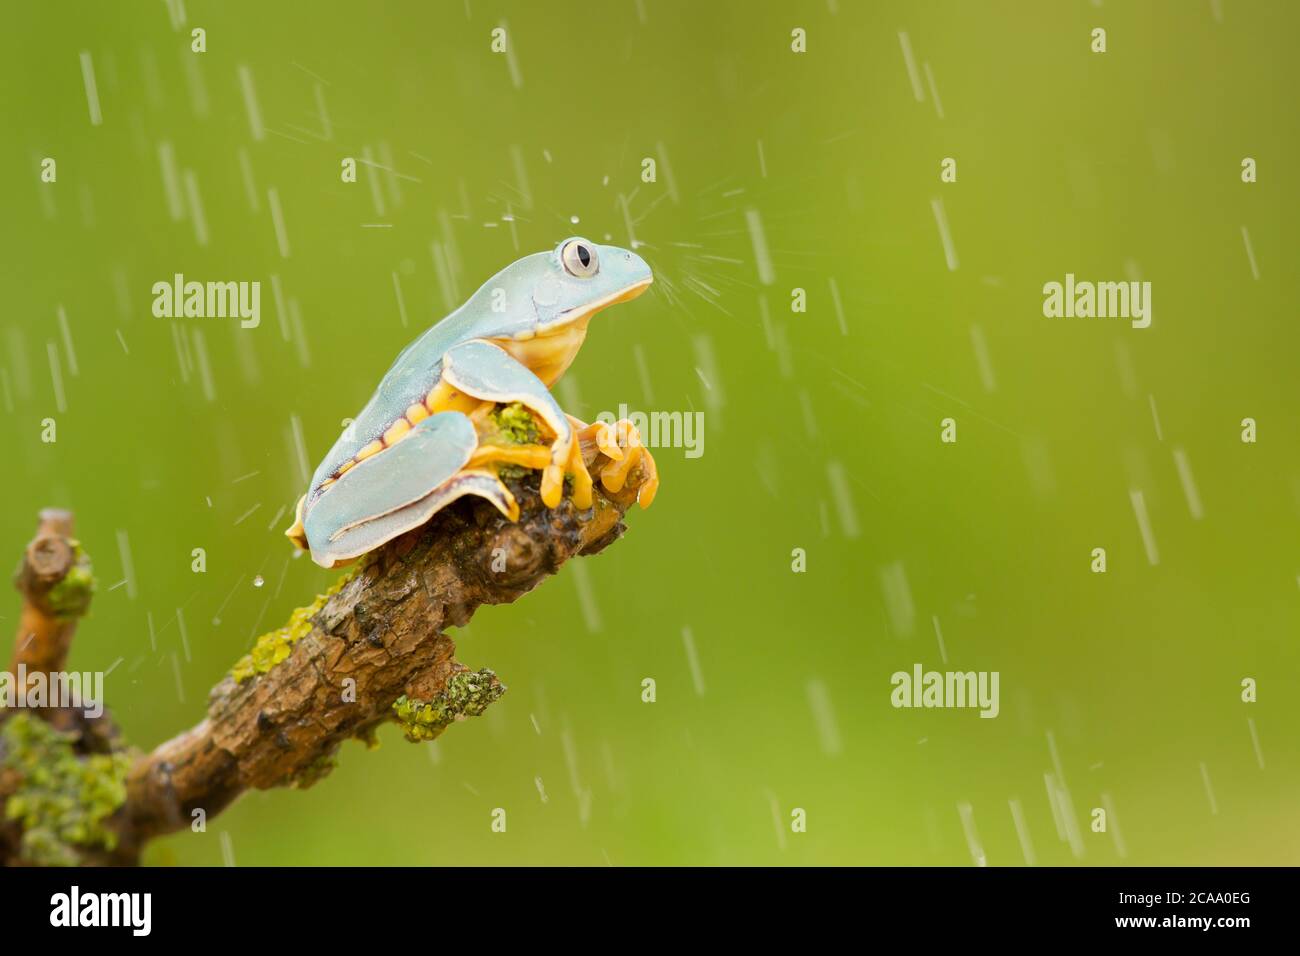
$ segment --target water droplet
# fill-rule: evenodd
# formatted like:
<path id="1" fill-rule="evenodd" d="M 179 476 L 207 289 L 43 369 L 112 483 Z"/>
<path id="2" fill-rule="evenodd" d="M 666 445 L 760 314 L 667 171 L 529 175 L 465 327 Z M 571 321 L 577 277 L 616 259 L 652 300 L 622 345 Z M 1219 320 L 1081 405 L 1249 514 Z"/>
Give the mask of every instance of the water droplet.
<path id="1" fill-rule="evenodd" d="M 263 578 L 260 574 L 255 576 L 252 583 L 254 587 L 259 588 L 263 586 L 264 582 Z"/>
<path id="2" fill-rule="evenodd" d="M 570 216 L 570 222 L 575 225 L 579 223 L 580 219 L 577 215 Z"/>

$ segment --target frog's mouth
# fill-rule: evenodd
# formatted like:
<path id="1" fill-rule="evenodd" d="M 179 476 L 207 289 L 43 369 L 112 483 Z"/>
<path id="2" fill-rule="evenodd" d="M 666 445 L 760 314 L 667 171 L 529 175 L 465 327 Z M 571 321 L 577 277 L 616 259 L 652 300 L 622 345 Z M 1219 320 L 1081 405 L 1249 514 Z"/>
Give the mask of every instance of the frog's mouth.
<path id="1" fill-rule="evenodd" d="M 638 297 L 654 282 L 652 275 L 596 301 L 562 313 L 554 319 L 539 327 L 539 334 L 545 335 L 557 332 L 576 323 L 585 324 L 591 317 L 610 306 L 629 301 Z"/>

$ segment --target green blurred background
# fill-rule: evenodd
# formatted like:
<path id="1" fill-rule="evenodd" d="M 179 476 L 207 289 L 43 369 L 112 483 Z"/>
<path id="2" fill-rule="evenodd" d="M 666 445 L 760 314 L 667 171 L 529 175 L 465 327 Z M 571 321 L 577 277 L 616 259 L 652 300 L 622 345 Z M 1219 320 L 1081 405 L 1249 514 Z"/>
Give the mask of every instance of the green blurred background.
<path id="1" fill-rule="evenodd" d="M 43 505 L 73 507 L 101 587 L 70 664 L 106 670 L 109 703 L 132 742 L 148 748 L 201 718 L 207 691 L 251 643 L 337 576 L 293 556 L 280 532 L 307 476 L 402 346 L 503 265 L 575 233 L 640 249 L 659 278 L 651 294 L 601 315 L 558 395 L 569 412 L 589 420 L 602 410 L 704 411 L 704 456 L 660 448 L 661 495 L 615 548 L 573 565 L 512 607 L 484 608 L 456 638 L 465 664 L 495 668 L 511 690 L 489 713 L 419 747 L 388 726 L 375 753 L 349 743 L 334 774 L 311 791 L 251 793 L 207 826 L 154 844 L 155 864 L 918 864 L 1025 863 L 1010 803 L 1016 799 L 1038 864 L 1294 864 L 1300 861 L 1297 671 L 1300 475 L 1296 334 L 1296 8 L 1276 3 L 964 3 L 428 2 L 282 4 L 185 1 L 13 5 L 2 45 L 0 405 L 4 456 L 0 546 L 16 562 Z M 889 676 L 914 665 L 1001 672 L 1001 715 L 892 709 Z M 1153 324 L 1042 317 L 1042 285 L 1065 276 L 1153 282 Z M 261 281 L 262 323 L 152 317 L 150 287 L 180 271 L 189 279 Z M 1078 840 L 1058 831 L 1044 774 L 1060 775 Z M 1160 559 L 1149 563 L 1129 493 L 1142 491 Z M 774 273 L 762 282 L 746 211 L 762 221 Z M 79 53 L 92 60 L 103 124 L 91 125 Z M 1185 455 L 1204 510 L 1195 518 L 1179 476 L 1175 450 Z M 932 203 L 941 199 L 957 261 L 948 268 Z M 171 150 L 181 206 L 171 209 L 163 170 Z M 504 21 L 512 54 L 493 54 L 490 32 Z M 1110 833 L 1088 830 L 1095 806 L 1111 807 Z M 363 159 L 357 184 L 339 181 L 344 156 Z M 277 241 L 268 190 L 278 194 L 287 249 Z M 1107 548 L 1109 572 L 1089 572 L 1094 547 Z M 910 80 L 900 30 L 912 48 L 921 98 Z M 942 158 L 957 159 L 957 183 L 939 182 Z M 1089 51 L 1094 26 L 1108 30 L 1106 54 Z M 1257 419 L 1258 443 L 1240 441 L 1242 418 Z M 957 444 L 939 442 L 944 417 L 957 420 Z M 1240 181 L 1245 156 L 1258 160 L 1259 182 Z M 1240 701 L 1244 677 L 1258 680 L 1258 703 Z M 494 807 L 508 810 L 508 832 L 490 832 Z M 39 181 L 45 156 L 57 159 L 57 183 Z M 17 620 L 14 594 L 0 603 L 0 624 Z M 206 29 L 207 53 L 190 52 L 192 28 Z M 791 312 L 791 289 L 807 290 L 807 313 Z M 657 182 L 641 182 L 642 158 L 656 158 Z M 793 28 L 807 30 L 807 53 L 791 52 Z M 657 703 L 641 702 L 644 677 L 657 680 Z M 807 811 L 807 833 L 790 832 L 793 809 Z M 57 419 L 57 442 L 40 441 L 44 418 Z M 806 549 L 807 572 L 792 572 L 792 549 Z"/>

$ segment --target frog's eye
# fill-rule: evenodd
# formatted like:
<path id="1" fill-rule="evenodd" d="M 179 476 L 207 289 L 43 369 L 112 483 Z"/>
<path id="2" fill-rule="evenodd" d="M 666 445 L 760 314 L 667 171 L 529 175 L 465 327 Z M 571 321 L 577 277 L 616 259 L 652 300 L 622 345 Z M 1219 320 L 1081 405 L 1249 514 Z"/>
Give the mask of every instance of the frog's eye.
<path id="1" fill-rule="evenodd" d="M 594 276 L 599 268 L 595 247 L 586 241 L 579 239 L 574 239 L 565 244 L 561 252 L 561 260 L 566 270 L 575 277 L 586 278 Z"/>

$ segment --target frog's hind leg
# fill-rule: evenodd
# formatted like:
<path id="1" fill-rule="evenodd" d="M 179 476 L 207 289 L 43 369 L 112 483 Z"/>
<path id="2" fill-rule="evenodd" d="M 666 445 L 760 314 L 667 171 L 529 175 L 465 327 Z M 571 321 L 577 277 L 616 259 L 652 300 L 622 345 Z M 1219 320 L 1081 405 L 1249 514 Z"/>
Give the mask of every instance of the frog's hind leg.
<path id="1" fill-rule="evenodd" d="M 423 498 L 411 504 L 346 530 L 330 543 L 330 566 L 347 561 L 356 556 L 370 551 L 406 532 L 427 523 L 436 513 L 465 495 L 475 495 L 486 499 L 509 520 L 517 521 L 520 511 L 513 494 L 494 474 L 487 471 L 464 470 L 448 479 Z"/>
<path id="2" fill-rule="evenodd" d="M 304 535 L 316 562 L 328 568 L 376 548 L 400 534 L 428 520 L 436 510 L 452 498 L 443 497 L 430 508 L 434 495 L 466 466 L 477 445 L 477 434 L 470 419 L 460 412 L 442 412 L 419 422 L 402 440 L 350 469 L 306 507 L 302 520 Z M 497 504 L 500 495 L 485 494 Z M 474 490 L 472 482 L 465 490 Z"/>

